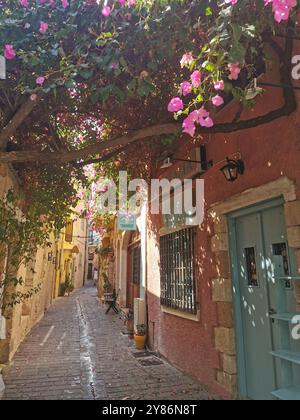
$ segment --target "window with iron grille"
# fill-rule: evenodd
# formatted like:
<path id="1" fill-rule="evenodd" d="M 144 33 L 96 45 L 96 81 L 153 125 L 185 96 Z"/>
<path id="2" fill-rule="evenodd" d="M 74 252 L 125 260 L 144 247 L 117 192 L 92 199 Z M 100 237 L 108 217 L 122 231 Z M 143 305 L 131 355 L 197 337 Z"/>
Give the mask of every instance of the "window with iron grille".
<path id="1" fill-rule="evenodd" d="M 141 284 L 140 283 L 141 271 L 141 248 L 140 246 L 138 247 L 133 248 L 132 252 L 133 258 L 133 283 L 137 285 Z"/>
<path id="2" fill-rule="evenodd" d="M 185 312 L 193 314 L 197 314 L 195 275 L 195 260 L 194 256 L 195 246 L 195 232 L 193 228 L 189 228 L 161 237 L 160 242 L 161 286 L 161 303 L 163 306 L 179 310 Z"/>

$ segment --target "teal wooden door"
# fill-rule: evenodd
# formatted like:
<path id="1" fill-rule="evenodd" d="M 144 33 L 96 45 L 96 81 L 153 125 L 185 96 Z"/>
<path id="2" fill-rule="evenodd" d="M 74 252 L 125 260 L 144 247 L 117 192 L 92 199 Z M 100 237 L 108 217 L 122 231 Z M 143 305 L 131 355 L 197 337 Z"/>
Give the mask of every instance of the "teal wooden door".
<path id="1" fill-rule="evenodd" d="M 276 391 L 290 389 L 296 390 L 300 380 L 300 372 L 297 363 L 292 366 L 289 361 L 283 360 L 278 355 L 277 349 L 282 350 L 282 346 L 300 359 L 300 350 L 299 343 L 293 342 L 288 319 L 280 319 L 283 310 L 279 306 L 284 302 L 284 315 L 295 313 L 296 304 L 293 291 L 293 280 L 297 274 L 293 252 L 288 248 L 283 206 L 279 205 L 271 206 L 266 205 L 231 217 L 231 239 L 233 270 L 235 277 L 235 292 L 237 320 L 238 327 L 237 332 L 238 337 L 239 379 L 243 382 L 241 396 L 256 400 L 273 400 Z M 278 287 L 276 276 L 279 269 L 282 278 Z"/>

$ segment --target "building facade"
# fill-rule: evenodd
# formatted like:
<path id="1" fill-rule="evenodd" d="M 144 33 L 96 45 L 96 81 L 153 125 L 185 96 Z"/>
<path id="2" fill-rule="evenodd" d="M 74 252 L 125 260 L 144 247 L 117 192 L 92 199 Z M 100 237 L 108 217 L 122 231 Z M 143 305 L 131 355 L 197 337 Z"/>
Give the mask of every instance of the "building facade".
<path id="1" fill-rule="evenodd" d="M 292 115 L 255 128 L 228 134 L 211 134 L 200 139 L 200 143 L 205 145 L 207 159 L 212 165 L 204 172 L 195 176 L 205 180 L 205 218 L 201 225 L 192 227 L 184 225 L 176 215 L 170 219 L 149 214 L 147 242 L 147 296 L 150 345 L 183 371 L 197 378 L 214 394 L 225 398 L 274 399 L 300 399 L 300 372 L 299 368 L 300 342 L 292 337 L 292 318 L 300 312 L 300 175 L 299 114 L 297 110 Z M 250 119 L 282 106 L 282 88 L 270 88 L 257 102 L 255 109 L 243 112 L 242 119 Z M 170 169 L 162 171 L 158 168 L 156 176 L 162 178 L 183 178 L 190 172 L 191 164 L 175 162 Z M 236 161 L 241 159 L 245 167 L 234 182 L 228 182 L 221 170 L 228 164 L 227 157 Z M 195 159 L 195 142 L 182 142 L 183 146 L 177 150 L 176 157 L 183 159 Z M 218 122 L 229 121 L 237 112 L 236 105 L 229 103 L 218 115 Z M 273 80 L 278 80 L 278 76 L 274 70 Z M 300 96 L 296 92 L 298 104 Z"/>
<path id="2" fill-rule="evenodd" d="M 133 232 L 118 229 L 116 224 L 113 238 L 115 263 L 115 285 L 120 291 L 120 306 L 134 311 L 137 299 L 145 300 L 147 309 L 148 345 L 184 372 L 198 379 L 212 394 L 225 399 L 251 399 L 256 400 L 283 399 L 300 400 L 300 340 L 295 339 L 292 333 L 294 317 L 300 314 L 300 170 L 299 115 L 297 110 L 291 115 L 257 127 L 225 134 L 202 135 L 195 139 L 183 138 L 180 142 L 172 163 L 164 166 L 159 160 L 153 178 L 178 179 L 192 178 L 194 187 L 197 179 L 204 180 L 204 221 L 194 227 L 184 222 L 186 218 L 171 212 L 168 216 L 152 214 L 149 207 L 143 223 Z M 248 120 L 278 109 L 283 105 L 283 89 L 279 86 L 271 88 L 261 97 L 256 97 L 257 103 L 254 109 L 245 109 L 239 118 Z M 237 103 L 229 102 L 216 117 L 216 122 L 231 121 L 239 112 Z M 279 83 L 278 70 L 275 65 L 266 79 L 265 75 L 259 80 Z M 199 145 L 205 146 L 205 163 L 182 162 L 177 160 L 199 160 Z M 296 97 L 299 104 L 300 95 L 296 91 Z"/>
<path id="3" fill-rule="evenodd" d="M 70 221 L 57 237 L 55 243 L 55 253 L 54 260 L 56 273 L 55 276 L 55 285 L 53 293 L 55 298 L 61 294 L 60 287 L 69 280 L 75 289 L 81 288 L 85 284 L 86 272 L 86 265 L 85 265 L 87 250 L 87 222 L 85 218 L 79 218 Z"/>
<path id="4" fill-rule="evenodd" d="M 87 255 L 86 253 L 86 280 L 92 280 L 96 283 L 99 276 L 99 254 L 98 254 L 100 242 L 100 233 L 96 232 L 89 227 L 88 230 Z"/>

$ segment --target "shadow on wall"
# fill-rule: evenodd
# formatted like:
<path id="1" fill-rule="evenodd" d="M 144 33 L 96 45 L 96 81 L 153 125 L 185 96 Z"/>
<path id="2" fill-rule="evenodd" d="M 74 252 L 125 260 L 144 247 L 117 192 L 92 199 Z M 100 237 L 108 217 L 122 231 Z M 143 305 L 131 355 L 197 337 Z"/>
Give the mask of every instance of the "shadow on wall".
<path id="1" fill-rule="evenodd" d="M 176 310 L 171 310 L 162 306 L 160 297 L 161 293 L 161 279 L 160 236 L 161 216 L 151 216 L 148 220 L 148 273 L 147 277 L 148 281 L 147 289 L 148 321 L 149 326 L 148 339 L 150 346 L 178 368 L 196 379 L 209 388 L 211 392 L 224 398 L 231 398 L 229 392 L 217 382 L 217 372 L 222 369 L 220 353 L 216 350 L 215 337 L 215 329 L 219 324 L 219 313 L 217 305 L 212 299 L 212 283 L 219 275 L 219 265 L 211 251 L 211 239 L 214 235 L 213 220 L 207 216 L 201 227 L 197 226 L 192 229 L 195 231 L 193 248 L 192 267 L 194 274 L 194 293 L 198 314 L 194 315 Z M 177 265 L 183 264 L 176 249 L 171 244 L 171 256 Z M 232 328 L 233 320 L 233 314 L 226 321 Z M 172 297 L 176 292 L 176 286 L 171 283 Z M 182 288 L 187 287 L 187 282 L 181 281 Z M 228 311 L 231 313 L 231 306 Z"/>

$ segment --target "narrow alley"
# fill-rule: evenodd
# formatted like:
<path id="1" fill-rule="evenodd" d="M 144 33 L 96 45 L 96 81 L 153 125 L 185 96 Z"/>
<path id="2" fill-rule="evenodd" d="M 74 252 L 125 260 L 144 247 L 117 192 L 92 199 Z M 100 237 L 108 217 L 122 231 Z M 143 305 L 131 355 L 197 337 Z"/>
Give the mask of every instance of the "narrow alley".
<path id="1" fill-rule="evenodd" d="M 124 329 L 123 322 L 113 313 L 105 315 L 105 307 L 100 304 L 94 287 L 88 286 L 67 297 L 56 300 L 43 319 L 32 331 L 22 344 L 13 361 L 4 372 L 6 391 L 3 399 L 10 400 L 55 400 L 59 399 L 120 400 L 156 399 L 177 400 L 204 400 L 210 398 L 197 382 L 184 375 L 173 367 L 151 354 L 143 358 L 145 352 L 137 352 L 128 336 L 123 334 Z"/>

